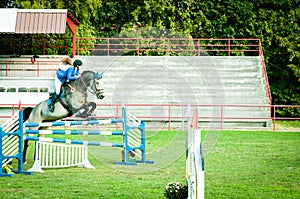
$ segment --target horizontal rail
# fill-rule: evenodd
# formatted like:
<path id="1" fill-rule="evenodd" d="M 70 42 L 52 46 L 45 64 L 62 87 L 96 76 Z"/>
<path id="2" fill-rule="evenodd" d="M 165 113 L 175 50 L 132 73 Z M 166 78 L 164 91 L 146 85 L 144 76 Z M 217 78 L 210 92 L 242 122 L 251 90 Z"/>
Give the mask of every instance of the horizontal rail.
<path id="1" fill-rule="evenodd" d="M 103 124 L 112 124 L 120 122 L 123 122 L 123 119 L 109 119 L 107 120 L 101 120 L 83 121 L 63 121 L 53 122 L 35 123 L 25 123 L 25 127 L 42 127 L 59 126 L 71 126 L 86 125 Z"/>
<path id="2" fill-rule="evenodd" d="M 93 55 L 102 55 L 106 56 L 119 55 L 132 55 L 133 52 L 136 55 L 144 55 L 147 51 L 151 55 L 150 51 L 154 52 L 165 53 L 165 55 L 170 55 L 173 53 L 178 53 L 181 55 L 187 55 L 200 56 L 206 54 L 211 55 L 221 53 L 224 55 L 230 56 L 241 55 L 241 53 L 245 55 L 259 56 L 261 48 L 260 47 L 261 44 L 259 39 L 248 38 L 238 38 L 234 39 L 228 38 L 219 39 L 207 38 L 78 38 L 77 41 L 78 46 L 77 51 L 78 55 L 89 53 Z"/>
<path id="3" fill-rule="evenodd" d="M 124 147 L 124 145 L 123 143 L 119 143 L 101 142 L 97 142 L 85 141 L 75 140 L 65 139 L 49 138 L 41 137 L 27 136 L 23 136 L 23 139 L 26 140 L 39 141 L 43 142 L 58 143 L 74 144 L 81 145 L 88 145 L 99 146 L 116 147 Z"/>
<path id="4" fill-rule="evenodd" d="M 27 129 L 29 130 L 25 130 L 26 135 L 27 134 L 31 134 L 48 135 L 122 135 L 125 133 L 118 131 L 85 131 L 75 130 L 77 131 L 65 130 L 33 130 Z"/>
<path id="5" fill-rule="evenodd" d="M 143 53 L 155 50 L 168 54 L 177 53 L 191 54 L 200 56 L 204 53 L 224 53 L 230 56 L 233 56 L 242 53 L 259 55 L 259 50 L 260 40 L 253 38 L 88 38 L 78 37 L 76 40 L 76 45 L 77 49 L 73 49 L 72 45 L 71 38 L 63 39 L 58 40 L 65 40 L 62 42 L 57 42 L 57 44 L 61 43 L 64 45 L 55 45 L 46 42 L 45 38 L 39 38 L 37 37 L 30 40 L 30 45 L 24 45 L 24 41 L 21 46 L 18 42 L 2 47 L 10 50 L 15 55 L 7 55 L 10 57 L 19 57 L 18 52 L 34 52 L 38 55 L 47 55 L 47 51 L 52 52 L 54 48 L 57 53 L 64 55 L 76 50 L 76 55 L 90 55 L 94 53 L 99 53 L 106 56 L 117 55 L 130 55 L 130 52 L 134 52 L 138 55 L 146 55 Z M 65 44 L 69 42 L 69 46 Z M 5 37 L 0 39 L 6 39 Z"/>
<path id="6" fill-rule="evenodd" d="M 251 120 L 255 121 L 272 120 L 273 122 L 273 130 L 276 131 L 276 124 L 277 120 L 285 120 L 300 121 L 300 117 L 282 117 L 275 114 L 277 109 L 288 108 L 293 108 L 300 109 L 300 105 L 263 105 L 241 104 L 194 104 L 190 107 L 196 107 L 200 108 L 206 107 L 217 108 L 221 110 L 227 108 L 235 107 L 240 108 L 262 108 L 270 110 L 270 117 L 245 117 L 239 116 L 233 117 L 229 117 L 222 115 L 222 111 L 220 111 L 220 115 L 210 116 L 203 116 L 199 111 L 199 119 L 203 119 L 210 120 L 215 119 L 220 121 L 229 120 L 236 120 L 240 121 Z M 139 107 L 140 109 L 149 107 L 153 106 L 158 107 L 163 107 L 167 108 L 167 115 L 163 116 L 164 115 L 157 116 L 145 115 L 141 115 L 135 116 L 139 119 L 147 120 L 152 121 L 157 121 L 161 120 L 162 121 L 167 122 L 169 130 L 173 121 L 180 121 L 187 118 L 184 116 L 176 116 L 173 114 L 174 108 L 190 106 L 186 104 L 123 104 L 127 107 Z M 11 115 L 0 115 L 0 119 L 4 119 L 12 117 L 16 114 L 15 110 L 18 106 L 18 104 L 0 104 L 0 107 L 12 108 Z M 122 104 L 97 104 L 97 108 L 106 107 L 112 107 L 112 110 L 115 109 L 115 111 L 110 111 L 113 113 L 118 113 L 122 106 Z M 120 119 L 121 115 L 103 115 L 99 116 L 92 117 L 97 119 L 104 118 Z M 70 122 L 81 123 L 81 121 L 77 121 L 77 117 L 65 118 L 76 121 L 67 121 Z M 37 104 L 22 104 L 23 107 L 32 107 Z M 94 122 L 96 120 L 90 120 L 90 122 Z M 34 125 L 35 127 L 38 125 Z"/>

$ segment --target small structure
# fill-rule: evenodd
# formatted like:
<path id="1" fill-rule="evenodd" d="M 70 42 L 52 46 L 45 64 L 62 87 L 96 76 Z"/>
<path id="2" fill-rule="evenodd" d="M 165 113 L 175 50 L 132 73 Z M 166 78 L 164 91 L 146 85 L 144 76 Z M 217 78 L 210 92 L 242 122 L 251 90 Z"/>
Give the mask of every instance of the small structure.
<path id="1" fill-rule="evenodd" d="M 0 34 L 5 34 L 18 39 L 17 34 L 65 34 L 67 25 L 72 33 L 72 56 L 75 56 L 76 48 L 76 29 L 80 24 L 78 20 L 66 9 L 0 9 Z"/>

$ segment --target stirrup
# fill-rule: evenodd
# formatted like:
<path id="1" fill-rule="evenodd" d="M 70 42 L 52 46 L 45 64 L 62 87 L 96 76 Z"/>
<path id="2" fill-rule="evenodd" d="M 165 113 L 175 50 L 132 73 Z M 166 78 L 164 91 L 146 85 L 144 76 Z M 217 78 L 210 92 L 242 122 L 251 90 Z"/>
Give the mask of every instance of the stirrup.
<path id="1" fill-rule="evenodd" d="M 57 98 L 57 94 L 55 93 L 51 93 L 50 96 L 49 100 L 50 98 L 51 101 L 49 105 L 48 103 L 48 108 L 50 112 L 54 112 L 55 107 L 54 106 L 55 102 Z"/>
<path id="2" fill-rule="evenodd" d="M 57 96 L 56 92 L 50 92 L 49 95 L 49 99 L 53 98 Z"/>
<path id="3" fill-rule="evenodd" d="M 48 108 L 50 112 L 54 112 L 54 104 L 51 102 L 48 106 Z"/>

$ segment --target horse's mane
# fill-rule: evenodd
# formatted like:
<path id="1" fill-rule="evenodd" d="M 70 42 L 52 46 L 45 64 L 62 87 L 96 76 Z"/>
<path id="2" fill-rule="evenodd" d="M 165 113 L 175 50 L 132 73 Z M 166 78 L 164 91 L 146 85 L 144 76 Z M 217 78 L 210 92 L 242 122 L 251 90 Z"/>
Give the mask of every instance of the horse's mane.
<path id="1" fill-rule="evenodd" d="M 78 77 L 77 79 L 73 80 L 72 80 L 68 82 L 63 83 L 62 86 L 65 87 L 68 85 L 70 85 L 74 86 L 75 83 L 76 85 L 76 82 L 81 82 L 83 80 L 84 81 L 86 80 L 81 79 L 81 81 Z M 84 77 L 87 73 L 87 75 L 90 74 L 94 75 L 95 73 L 95 72 L 88 70 L 81 72 L 81 77 Z"/>
<path id="2" fill-rule="evenodd" d="M 92 71 L 88 70 L 84 71 L 80 74 L 83 75 L 86 73 L 91 73 L 96 74 Z"/>

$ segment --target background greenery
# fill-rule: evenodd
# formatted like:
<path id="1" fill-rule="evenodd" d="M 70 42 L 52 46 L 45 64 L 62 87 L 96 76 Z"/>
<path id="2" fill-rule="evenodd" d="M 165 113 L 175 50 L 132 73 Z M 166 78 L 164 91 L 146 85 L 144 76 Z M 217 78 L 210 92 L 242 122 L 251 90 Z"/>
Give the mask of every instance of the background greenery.
<path id="1" fill-rule="evenodd" d="M 68 9 L 81 23 L 78 34 L 79 37 L 110 37 L 120 33 L 122 31 L 129 30 L 138 27 L 157 27 L 165 29 L 170 29 L 184 34 L 194 38 L 259 38 L 262 42 L 273 100 L 273 104 L 283 104 L 296 105 L 300 104 L 300 30 L 300 0 L 229 0 L 225 1 L 219 0 L 204 1 L 200 0 L 118 0 L 17 0 L 5 0 L 0 3 L 0 7 L 39 8 Z M 284 110 L 277 113 L 282 116 L 300 116 L 299 111 L 288 110 Z M 52 36 L 70 38 L 69 30 L 64 36 Z"/>

